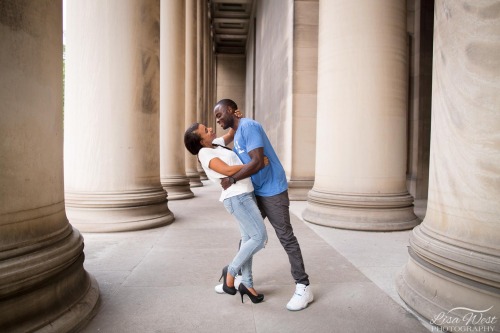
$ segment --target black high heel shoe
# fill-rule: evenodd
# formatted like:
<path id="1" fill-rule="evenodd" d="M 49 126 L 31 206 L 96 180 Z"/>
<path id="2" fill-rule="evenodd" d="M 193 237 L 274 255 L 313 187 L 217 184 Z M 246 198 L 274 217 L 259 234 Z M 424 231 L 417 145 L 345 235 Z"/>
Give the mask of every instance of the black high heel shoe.
<path id="1" fill-rule="evenodd" d="M 248 296 L 253 303 L 259 303 L 263 301 L 264 300 L 264 296 L 263 294 L 259 294 L 256 296 L 251 293 L 246 287 L 243 283 L 240 283 L 238 290 L 241 296 L 242 304 L 243 302 L 243 296 L 244 294 L 248 295 Z"/>
<path id="2" fill-rule="evenodd" d="M 219 280 L 223 279 L 223 291 L 228 294 L 233 295 L 235 295 L 237 291 L 235 287 L 234 286 L 232 287 L 227 286 L 226 280 L 227 274 L 228 266 L 225 266 L 222 271 L 222 274 Z"/>

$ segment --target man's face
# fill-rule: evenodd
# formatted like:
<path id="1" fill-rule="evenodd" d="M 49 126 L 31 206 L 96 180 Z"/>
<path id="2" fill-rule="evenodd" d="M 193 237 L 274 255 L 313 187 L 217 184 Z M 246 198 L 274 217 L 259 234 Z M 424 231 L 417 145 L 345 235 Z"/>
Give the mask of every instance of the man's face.
<path id="1" fill-rule="evenodd" d="M 228 106 L 221 105 L 217 105 L 214 109 L 214 113 L 216 121 L 223 129 L 226 129 L 230 127 L 233 127 L 234 121 L 234 116 L 233 118 L 234 113 L 232 109 Z"/>

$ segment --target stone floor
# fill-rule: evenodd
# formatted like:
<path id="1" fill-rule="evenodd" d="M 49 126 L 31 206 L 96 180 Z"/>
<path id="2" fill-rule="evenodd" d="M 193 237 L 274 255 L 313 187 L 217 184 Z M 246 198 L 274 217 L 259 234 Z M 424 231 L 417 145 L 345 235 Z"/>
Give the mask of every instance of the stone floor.
<path id="1" fill-rule="evenodd" d="M 195 199 L 169 201 L 169 207 L 177 219 L 170 225 L 156 229 L 133 232 L 97 234 L 85 233 L 85 269 L 98 280 L 101 294 L 100 310 L 82 332 L 208 332 L 269 333 L 318 332 L 429 332 L 429 325 L 415 317 L 398 296 L 394 286 L 394 279 L 408 259 L 407 249 L 409 231 L 384 233 L 351 231 L 323 227 L 304 222 L 300 216 L 307 203 L 294 200 L 291 204 L 292 223 L 301 247 L 315 299 L 306 310 L 295 312 L 288 311 L 285 306 L 295 290 L 287 257 L 278 241 L 271 226 L 266 222 L 269 238 L 266 248 L 254 256 L 254 281 L 256 289 L 265 295 L 265 302 L 253 305 L 246 296 L 243 305 L 239 296 L 221 295 L 215 293 L 213 288 L 218 282 L 222 267 L 229 263 L 237 249 L 239 237 L 237 224 L 218 201 L 219 185 L 204 181 L 204 187 L 194 188 Z M 426 207 L 419 203 L 416 210 L 417 215 L 422 216 Z"/>

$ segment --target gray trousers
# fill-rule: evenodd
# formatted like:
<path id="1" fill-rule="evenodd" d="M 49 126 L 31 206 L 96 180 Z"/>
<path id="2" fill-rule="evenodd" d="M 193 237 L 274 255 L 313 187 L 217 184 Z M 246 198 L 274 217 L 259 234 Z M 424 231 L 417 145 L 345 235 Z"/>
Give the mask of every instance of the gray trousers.
<path id="1" fill-rule="evenodd" d="M 299 283 L 309 285 L 308 275 L 306 274 L 303 260 L 299 243 L 293 232 L 292 226 L 290 222 L 289 201 L 288 191 L 285 191 L 280 194 L 268 197 L 256 196 L 258 206 L 261 212 L 263 218 L 267 218 L 275 230 L 277 236 L 288 256 L 291 267 L 291 273 L 296 283 Z"/>

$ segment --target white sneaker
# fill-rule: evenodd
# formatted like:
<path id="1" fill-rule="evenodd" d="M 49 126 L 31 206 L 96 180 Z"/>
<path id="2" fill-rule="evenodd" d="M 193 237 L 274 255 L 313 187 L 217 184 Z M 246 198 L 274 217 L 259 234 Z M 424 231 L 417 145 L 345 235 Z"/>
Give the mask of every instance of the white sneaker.
<path id="1" fill-rule="evenodd" d="M 313 300 L 313 294 L 309 286 L 302 284 L 296 284 L 296 289 L 294 294 L 286 306 L 288 310 L 295 311 L 301 310 L 306 308 Z"/>
<path id="2" fill-rule="evenodd" d="M 214 291 L 219 294 L 223 294 L 225 293 L 223 289 L 223 284 L 218 284 L 220 285 L 215 286 Z M 242 280 L 242 277 L 239 275 L 237 275 L 235 279 L 234 284 L 234 285 L 237 290 Z"/>
<path id="3" fill-rule="evenodd" d="M 218 284 L 220 285 L 216 285 L 214 289 L 216 293 L 220 294 L 224 294 L 223 288 L 223 284 Z"/>

